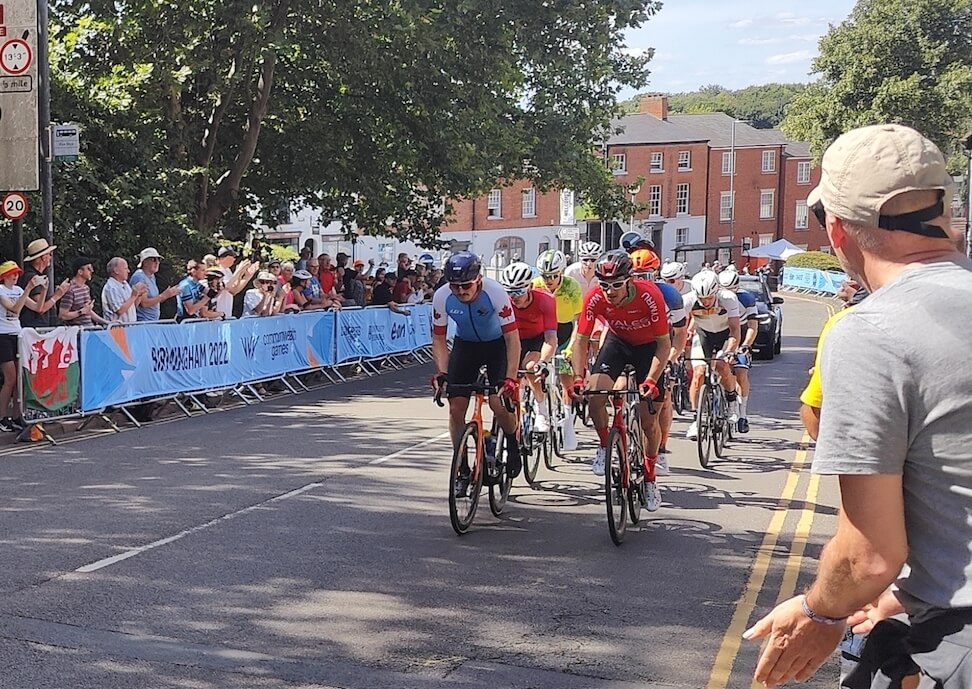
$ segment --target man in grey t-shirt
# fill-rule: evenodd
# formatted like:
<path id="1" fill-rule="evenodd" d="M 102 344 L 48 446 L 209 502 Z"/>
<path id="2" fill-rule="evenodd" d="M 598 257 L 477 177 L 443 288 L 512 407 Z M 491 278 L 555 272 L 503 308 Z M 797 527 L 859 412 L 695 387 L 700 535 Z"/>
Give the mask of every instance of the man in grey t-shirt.
<path id="1" fill-rule="evenodd" d="M 913 129 L 892 124 L 855 129 L 838 138 L 823 157 L 821 183 L 810 195 L 807 203 L 827 230 L 832 246 L 848 274 L 871 291 L 871 296 L 832 328 L 823 348 L 821 370 L 824 398 L 813 471 L 840 476 L 841 505 L 837 531 L 822 553 L 817 578 L 806 594 L 782 603 L 745 634 L 746 639 L 769 637 L 754 676 L 769 687 L 811 677 L 841 640 L 849 617 L 856 633 L 874 629 L 859 667 L 844 686 L 889 687 L 920 670 L 929 687 L 972 688 L 972 613 L 972 429 L 972 342 L 967 335 L 972 317 L 972 262 L 956 251 L 948 216 L 953 186 L 940 150 Z M 885 618 L 905 614 L 910 626 Z"/>

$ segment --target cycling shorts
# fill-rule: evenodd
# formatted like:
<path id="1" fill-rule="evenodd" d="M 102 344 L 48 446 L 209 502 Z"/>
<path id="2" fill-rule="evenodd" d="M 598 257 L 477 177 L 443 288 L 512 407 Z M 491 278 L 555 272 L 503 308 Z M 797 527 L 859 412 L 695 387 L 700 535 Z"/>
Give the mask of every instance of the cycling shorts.
<path id="1" fill-rule="evenodd" d="M 557 353 L 562 353 L 570 341 L 574 328 L 574 321 L 564 323 L 558 323 L 557 334 L 558 347 L 557 348 Z"/>
<path id="2" fill-rule="evenodd" d="M 645 344 L 633 345 L 626 342 L 612 332 L 608 332 L 607 336 L 602 344 L 596 361 L 591 372 L 593 374 L 607 374 L 613 381 L 621 376 L 625 365 L 630 364 L 635 367 L 635 376 L 639 383 L 647 377 L 657 348 L 657 343 L 653 341 Z"/>
<path id="3" fill-rule="evenodd" d="M 714 333 L 698 329 L 693 339 L 693 343 L 691 355 L 693 367 L 700 367 L 706 364 L 700 359 L 712 359 L 719 351 L 723 349 L 729 338 L 730 333 L 729 329 Z"/>
<path id="4" fill-rule="evenodd" d="M 522 370 L 524 358 L 531 352 L 540 352 L 545 340 L 544 335 L 541 335 L 536 337 L 523 339 L 520 340 L 521 346 L 520 363 L 520 367 Z"/>
<path id="5" fill-rule="evenodd" d="M 476 383 L 481 366 L 486 366 L 488 382 L 492 385 L 500 385 L 506 377 L 507 369 L 507 351 L 504 337 L 485 342 L 465 341 L 455 337 L 449 359 L 447 397 L 471 397 L 469 390 L 461 390 L 453 393 L 451 385 L 471 385 Z"/>

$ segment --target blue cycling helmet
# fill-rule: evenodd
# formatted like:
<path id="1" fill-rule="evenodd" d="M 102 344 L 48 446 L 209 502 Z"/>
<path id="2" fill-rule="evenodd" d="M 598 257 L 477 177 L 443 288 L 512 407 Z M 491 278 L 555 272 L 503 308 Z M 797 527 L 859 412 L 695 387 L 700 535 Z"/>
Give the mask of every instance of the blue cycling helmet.
<path id="1" fill-rule="evenodd" d="M 445 265 L 444 270 L 445 277 L 448 282 L 468 282 L 474 280 L 480 276 L 481 270 L 481 263 L 478 257 L 470 251 L 461 251 L 450 256 Z"/>

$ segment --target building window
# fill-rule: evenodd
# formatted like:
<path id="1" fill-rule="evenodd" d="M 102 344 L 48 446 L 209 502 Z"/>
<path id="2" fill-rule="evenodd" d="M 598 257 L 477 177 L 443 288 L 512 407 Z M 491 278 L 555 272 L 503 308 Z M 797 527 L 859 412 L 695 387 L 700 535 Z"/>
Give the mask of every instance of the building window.
<path id="1" fill-rule="evenodd" d="M 651 154 L 650 171 L 652 173 L 658 173 L 663 172 L 664 168 L 663 161 L 663 153 L 659 152 L 654 152 Z"/>
<path id="2" fill-rule="evenodd" d="M 490 191 L 487 202 L 487 219 L 497 219 L 502 217 L 501 211 L 502 211 L 502 189 L 494 189 Z"/>
<path id="3" fill-rule="evenodd" d="M 766 233 L 768 234 L 759 234 L 759 246 L 765 246 L 771 244 L 775 241 L 775 236 L 772 234 Z"/>
<path id="4" fill-rule="evenodd" d="M 626 174 L 626 154 L 612 154 L 611 169 L 615 175 L 622 175 Z"/>
<path id="5" fill-rule="evenodd" d="M 525 242 L 522 238 L 515 236 L 508 236 L 499 239 L 495 242 L 493 264 L 497 267 L 504 267 L 515 261 L 523 260 L 525 253 Z"/>
<path id="6" fill-rule="evenodd" d="M 772 173 L 776 171 L 776 152 L 773 150 L 762 151 L 762 173 Z"/>
<path id="7" fill-rule="evenodd" d="M 734 192 L 721 192 L 720 197 L 720 222 L 731 222 L 733 215 L 733 196 Z"/>
<path id="8" fill-rule="evenodd" d="M 795 230 L 808 230 L 808 208 L 806 200 L 801 200 L 796 202 L 795 225 Z"/>
<path id="9" fill-rule="evenodd" d="M 659 185 L 653 185 L 649 187 L 649 215 L 656 216 L 661 215 L 661 207 L 662 187 Z"/>
<path id="10" fill-rule="evenodd" d="M 728 265 L 731 261 L 731 248 L 727 247 L 728 248 L 719 248 L 717 252 L 717 260 L 724 265 Z M 732 240 L 728 237 L 720 237 L 718 241 L 722 244 L 729 244 Z"/>
<path id="11" fill-rule="evenodd" d="M 522 190 L 522 218 L 529 218 L 536 217 L 536 190 L 532 188 Z"/>
<path id="12" fill-rule="evenodd" d="M 819 250 L 823 253 L 830 254 L 832 253 L 832 249 L 829 245 L 827 246 L 821 246 Z"/>
<path id="13" fill-rule="evenodd" d="M 675 238 L 675 242 L 676 246 L 680 246 L 686 244 L 689 240 L 689 228 L 684 227 L 676 229 Z"/>
<path id="14" fill-rule="evenodd" d="M 690 185 L 686 183 L 677 185 L 676 198 L 676 214 L 689 214 L 689 193 Z"/>
<path id="15" fill-rule="evenodd" d="M 722 175 L 726 176 L 733 175 L 735 171 L 735 152 L 724 152 L 722 156 Z"/>
<path id="16" fill-rule="evenodd" d="M 760 194 L 760 218 L 765 219 L 774 218 L 775 194 L 775 190 L 762 190 Z"/>
<path id="17" fill-rule="evenodd" d="M 678 155 L 678 171 L 691 171 L 691 151 L 680 151 Z"/>
<path id="18" fill-rule="evenodd" d="M 804 185 L 810 184 L 811 180 L 811 162 L 807 161 L 800 161 L 797 165 L 797 184 Z"/>

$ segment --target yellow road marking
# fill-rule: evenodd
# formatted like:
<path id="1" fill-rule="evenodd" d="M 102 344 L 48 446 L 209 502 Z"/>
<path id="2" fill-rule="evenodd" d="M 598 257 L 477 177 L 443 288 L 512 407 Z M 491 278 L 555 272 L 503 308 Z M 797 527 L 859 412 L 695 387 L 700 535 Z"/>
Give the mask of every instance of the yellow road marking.
<path id="1" fill-rule="evenodd" d="M 809 436 L 805 434 L 802 439 L 803 448 L 797 451 L 780 499 L 777 510 L 771 520 L 759 549 L 751 574 L 742 595 L 736 604 L 734 612 L 719 649 L 706 689 L 725 689 L 728 684 L 736 657 L 740 647 L 743 633 L 755 607 L 758 596 L 763 586 L 772 556 L 789 511 L 790 503 L 796 491 L 802 470 L 807 461 L 806 445 L 810 442 Z"/>

